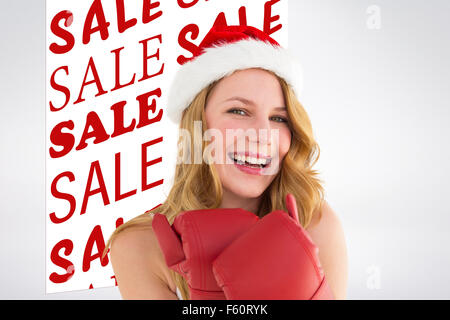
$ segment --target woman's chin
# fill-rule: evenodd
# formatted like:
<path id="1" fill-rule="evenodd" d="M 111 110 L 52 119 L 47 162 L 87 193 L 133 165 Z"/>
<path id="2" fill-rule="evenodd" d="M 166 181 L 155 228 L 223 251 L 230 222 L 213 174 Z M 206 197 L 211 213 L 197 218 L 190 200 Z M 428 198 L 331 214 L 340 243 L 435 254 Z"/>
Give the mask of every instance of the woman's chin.
<path id="1" fill-rule="evenodd" d="M 234 165 L 218 165 L 219 173 L 221 182 L 222 180 L 222 185 L 232 193 L 239 196 L 241 198 L 256 198 L 261 196 L 262 194 L 270 184 L 273 178 L 266 175 L 259 175 L 246 172 L 241 170 Z"/>
<path id="2" fill-rule="evenodd" d="M 226 188 L 231 194 L 239 195 L 239 198 L 247 198 L 251 199 L 260 197 L 263 193 L 266 190 L 267 186 L 259 184 L 244 180 L 233 180 L 231 176 L 229 181 L 225 182 Z"/>

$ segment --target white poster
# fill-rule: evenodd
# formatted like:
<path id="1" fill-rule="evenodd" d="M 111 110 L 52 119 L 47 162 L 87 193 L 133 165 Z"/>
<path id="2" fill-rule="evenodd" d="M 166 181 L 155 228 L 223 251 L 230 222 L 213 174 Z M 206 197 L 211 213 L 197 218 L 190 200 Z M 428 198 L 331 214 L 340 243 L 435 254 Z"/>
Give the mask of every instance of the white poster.
<path id="1" fill-rule="evenodd" d="M 192 48 L 198 45 L 217 19 L 225 19 L 228 25 L 248 24 L 266 32 L 284 47 L 288 47 L 288 0 L 282 0 L 179 0 L 168 1 L 46 0 L 46 234 L 46 292 L 50 293 L 112 286 L 116 285 L 108 255 L 101 257 L 106 242 L 115 228 L 124 222 L 153 208 L 163 202 L 170 187 L 176 163 L 177 126 L 165 116 L 167 94 L 173 76 L 183 59 L 191 57 Z"/>

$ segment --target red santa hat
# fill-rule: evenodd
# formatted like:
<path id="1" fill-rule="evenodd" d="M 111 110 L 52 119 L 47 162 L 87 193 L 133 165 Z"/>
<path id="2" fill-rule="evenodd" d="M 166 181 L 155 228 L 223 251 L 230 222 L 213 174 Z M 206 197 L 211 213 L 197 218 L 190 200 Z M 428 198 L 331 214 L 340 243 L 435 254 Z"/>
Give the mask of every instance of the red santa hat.
<path id="1" fill-rule="evenodd" d="M 187 59 L 178 70 L 169 90 L 167 113 L 170 120 L 177 124 L 180 123 L 183 110 L 188 107 L 198 93 L 212 82 L 231 74 L 235 71 L 251 68 L 260 68 L 272 71 L 286 81 L 292 88 L 297 97 L 301 94 L 302 73 L 300 64 L 287 49 L 282 48 L 274 39 L 262 31 L 250 26 L 229 26 L 222 24 L 215 24 L 207 34 L 194 53 L 192 58 Z"/>

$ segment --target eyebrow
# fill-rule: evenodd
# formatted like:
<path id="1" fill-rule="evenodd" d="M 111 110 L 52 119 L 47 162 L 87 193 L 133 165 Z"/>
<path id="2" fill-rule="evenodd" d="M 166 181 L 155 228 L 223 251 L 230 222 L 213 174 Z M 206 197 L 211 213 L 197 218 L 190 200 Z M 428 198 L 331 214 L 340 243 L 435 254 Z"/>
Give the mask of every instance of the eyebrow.
<path id="1" fill-rule="evenodd" d="M 236 100 L 249 105 L 256 106 L 256 104 L 254 101 L 250 100 L 247 99 L 242 97 L 237 96 L 233 96 L 235 97 L 232 97 L 223 101 L 224 102 L 230 101 L 232 100 Z M 282 107 L 278 107 L 274 108 L 274 110 L 281 111 L 286 111 L 286 107 L 284 106 Z"/>

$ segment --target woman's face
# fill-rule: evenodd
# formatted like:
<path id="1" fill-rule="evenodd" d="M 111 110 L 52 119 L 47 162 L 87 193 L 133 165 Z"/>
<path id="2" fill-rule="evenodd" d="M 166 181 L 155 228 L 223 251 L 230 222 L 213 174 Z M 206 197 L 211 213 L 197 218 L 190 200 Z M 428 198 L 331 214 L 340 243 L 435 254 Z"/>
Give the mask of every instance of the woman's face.
<path id="1" fill-rule="evenodd" d="M 273 180 L 280 168 L 281 163 L 289 149 L 291 142 L 291 133 L 288 123 L 288 115 L 281 86 L 277 78 L 270 73 L 261 69 L 254 68 L 237 71 L 218 82 L 208 97 L 205 110 L 207 129 L 215 129 L 221 135 L 222 139 L 216 137 L 213 130 L 211 132 L 214 149 L 211 153 L 215 157 L 215 165 L 221 180 L 224 192 L 242 198 L 257 198 L 263 193 Z M 260 162 L 271 161 L 264 167 L 259 164 L 251 164 L 246 161 L 254 162 Z M 244 156 L 250 154 L 250 158 Z"/>

